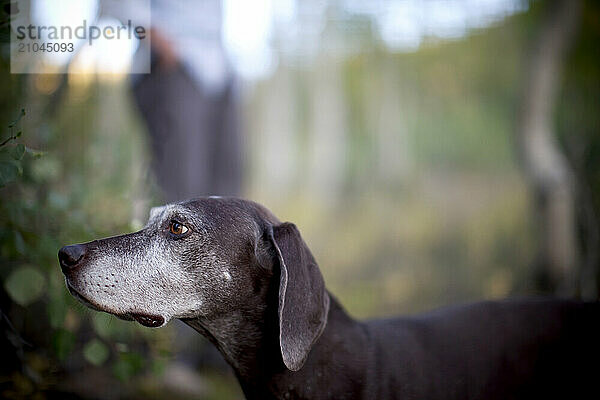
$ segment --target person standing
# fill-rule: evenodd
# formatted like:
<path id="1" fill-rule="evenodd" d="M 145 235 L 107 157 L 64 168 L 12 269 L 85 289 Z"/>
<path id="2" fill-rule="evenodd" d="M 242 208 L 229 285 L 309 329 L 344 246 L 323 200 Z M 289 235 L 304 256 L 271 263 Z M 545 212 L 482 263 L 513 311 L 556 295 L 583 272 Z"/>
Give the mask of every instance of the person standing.
<path id="1" fill-rule="evenodd" d="M 150 41 L 142 41 L 134 59 L 134 64 L 150 52 L 150 74 L 135 74 L 131 77 L 133 96 L 147 127 L 152 147 L 152 167 L 166 202 L 173 202 L 205 195 L 240 195 L 242 188 L 242 141 L 238 116 L 238 100 L 235 76 L 222 43 L 223 13 L 221 0 L 151 0 L 151 19 L 149 23 Z M 123 10 L 124 4 L 105 0 L 103 12 Z"/>

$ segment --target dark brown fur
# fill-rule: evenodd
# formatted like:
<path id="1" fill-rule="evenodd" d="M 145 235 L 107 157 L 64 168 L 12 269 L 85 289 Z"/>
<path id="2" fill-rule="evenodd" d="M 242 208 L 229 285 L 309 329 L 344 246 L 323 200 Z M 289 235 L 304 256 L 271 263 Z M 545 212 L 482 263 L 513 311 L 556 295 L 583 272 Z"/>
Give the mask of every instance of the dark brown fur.
<path id="1" fill-rule="evenodd" d="M 600 306 L 596 303 L 549 299 L 534 299 L 485 302 L 448 308 L 417 316 L 360 322 L 351 318 L 327 290 L 315 260 L 293 224 L 281 222 L 263 207 L 255 203 L 231 198 L 205 198 L 179 204 L 186 212 L 163 217 L 180 219 L 192 232 L 173 243 L 172 262 L 176 268 L 183 268 L 198 280 L 197 289 L 212 287 L 203 275 L 204 270 L 213 272 L 214 268 L 196 254 L 217 254 L 218 262 L 231 268 L 232 282 L 226 289 L 210 294 L 200 310 L 181 319 L 212 341 L 233 368 L 248 399 L 480 399 L 597 398 L 600 354 Z M 68 282 L 75 282 L 98 252 L 112 252 L 111 248 L 143 249 L 150 239 L 170 243 L 164 232 L 164 221 L 158 220 L 139 233 L 62 248 L 59 257 Z M 154 309 L 139 311 L 158 324 L 161 317 Z M 147 325 L 152 323 L 133 312 L 132 317 Z"/>

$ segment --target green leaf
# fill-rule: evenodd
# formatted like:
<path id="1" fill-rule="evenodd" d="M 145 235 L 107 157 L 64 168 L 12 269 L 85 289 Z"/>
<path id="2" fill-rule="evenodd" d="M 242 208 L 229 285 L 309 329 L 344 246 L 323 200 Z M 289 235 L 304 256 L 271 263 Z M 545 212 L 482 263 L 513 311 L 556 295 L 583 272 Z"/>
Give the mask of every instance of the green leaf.
<path id="1" fill-rule="evenodd" d="M 20 113 L 19 114 L 16 119 L 9 123 L 8 127 L 11 128 L 15 127 L 17 124 L 22 118 L 26 113 L 25 114 L 25 109 L 21 109 Z"/>
<path id="2" fill-rule="evenodd" d="M 36 162 L 31 164 L 31 173 L 35 180 L 39 182 L 47 181 L 58 178 L 60 176 L 62 167 L 60 161 L 56 157 L 50 156 L 52 157 L 44 157 L 40 159 Z"/>
<path id="3" fill-rule="evenodd" d="M 139 372 L 143 369 L 144 363 L 144 358 L 140 354 L 136 353 L 122 353 L 113 366 L 113 373 L 118 379 L 122 381 L 126 381 Z"/>
<path id="4" fill-rule="evenodd" d="M 33 149 L 26 147 L 25 150 L 28 155 L 34 158 L 39 158 L 45 155 L 46 153 L 46 152 Z"/>
<path id="5" fill-rule="evenodd" d="M 17 161 L 22 159 L 25 153 L 25 146 L 22 144 L 18 144 L 12 148 L 11 153 L 12 158 Z"/>
<path id="6" fill-rule="evenodd" d="M 8 277 L 4 285 L 5 288 L 12 300 L 24 307 L 32 303 L 40 297 L 44 293 L 45 285 L 45 278 L 43 274 L 32 266 L 22 266 L 13 271 Z"/>
<path id="7" fill-rule="evenodd" d="M 23 236 L 19 230 L 15 230 L 13 231 L 14 235 L 14 249 L 20 254 L 25 255 L 27 250 L 27 247 L 24 239 Z"/>
<path id="8" fill-rule="evenodd" d="M 63 329 L 59 329 L 53 334 L 52 341 L 52 346 L 57 356 L 60 360 L 64 360 L 70 353 L 74 345 L 75 341 L 75 335 L 71 332 L 67 330 Z"/>
<path id="9" fill-rule="evenodd" d="M 152 372 L 154 376 L 161 376 L 163 375 L 166 368 L 167 363 L 165 359 L 154 359 L 151 366 Z"/>
<path id="10" fill-rule="evenodd" d="M 54 328 L 58 328 L 64 325 L 64 323 L 67 312 L 68 307 L 66 302 L 64 296 L 54 294 L 51 298 L 48 304 L 47 309 L 50 325 Z"/>
<path id="11" fill-rule="evenodd" d="M 22 172 L 22 168 L 20 163 L 12 161 L 0 161 L 0 187 L 2 187 L 9 183 L 10 183 L 16 180 Z"/>
<path id="12" fill-rule="evenodd" d="M 12 161 L 12 158 L 11 153 L 7 147 L 0 147 L 0 161 L 4 162 L 8 162 Z"/>
<path id="13" fill-rule="evenodd" d="M 87 343 L 84 348 L 83 351 L 84 356 L 87 361 L 96 366 L 101 366 L 108 358 L 109 354 L 109 350 L 106 345 L 97 339 L 93 339 Z"/>
<path id="14" fill-rule="evenodd" d="M 106 313 L 93 313 L 92 324 L 96 333 L 101 337 L 106 339 L 110 337 L 112 331 L 111 326 L 113 318 L 112 316 Z"/>

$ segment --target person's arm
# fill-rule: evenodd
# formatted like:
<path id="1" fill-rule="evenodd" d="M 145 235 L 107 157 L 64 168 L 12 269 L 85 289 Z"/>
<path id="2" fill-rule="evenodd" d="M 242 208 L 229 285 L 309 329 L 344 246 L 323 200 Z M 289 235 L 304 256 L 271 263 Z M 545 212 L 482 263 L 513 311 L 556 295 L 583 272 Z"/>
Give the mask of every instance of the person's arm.
<path id="1" fill-rule="evenodd" d="M 125 1 L 113 0 L 101 0 L 100 5 L 100 16 L 107 15 L 118 19 L 125 24 L 130 20 L 134 26 L 142 26 L 146 27 L 150 41 L 151 48 L 158 58 L 159 64 L 166 69 L 174 69 L 181 60 L 175 50 L 171 40 L 167 35 L 158 28 L 151 24 L 150 11 L 145 9 L 151 2 L 140 0 L 129 0 Z"/>

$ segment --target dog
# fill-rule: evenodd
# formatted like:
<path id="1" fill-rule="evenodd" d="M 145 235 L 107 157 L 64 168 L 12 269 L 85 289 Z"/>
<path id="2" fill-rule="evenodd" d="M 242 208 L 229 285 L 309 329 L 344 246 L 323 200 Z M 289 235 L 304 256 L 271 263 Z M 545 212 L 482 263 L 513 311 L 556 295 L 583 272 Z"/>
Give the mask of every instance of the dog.
<path id="1" fill-rule="evenodd" d="M 154 328 L 161 327 L 177 317 L 208 338 L 232 367 L 246 397 L 252 399 L 501 399 L 599 398 L 598 379 L 600 375 L 600 304 L 556 299 L 536 299 L 489 301 L 447 308 L 420 315 L 360 322 L 350 317 L 326 288 L 319 267 L 296 226 L 279 220 L 263 206 L 250 201 L 234 198 L 207 197 L 151 209 L 148 224 L 139 232 L 64 247 L 57 253 L 69 292 L 88 307 Z"/>

